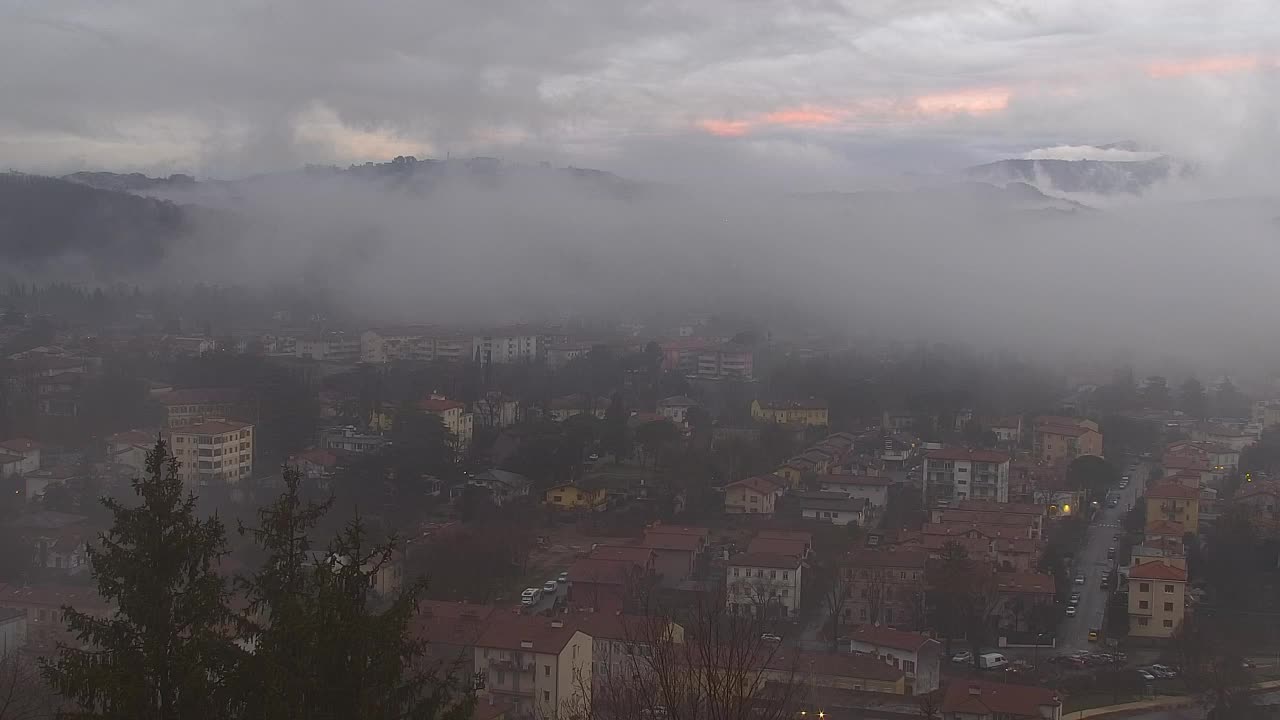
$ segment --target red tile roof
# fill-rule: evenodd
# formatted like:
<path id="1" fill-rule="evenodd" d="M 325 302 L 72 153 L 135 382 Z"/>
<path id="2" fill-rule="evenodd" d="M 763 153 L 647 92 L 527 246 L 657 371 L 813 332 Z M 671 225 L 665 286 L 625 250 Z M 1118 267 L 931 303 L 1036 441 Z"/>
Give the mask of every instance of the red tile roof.
<path id="1" fill-rule="evenodd" d="M 799 558 L 793 555 L 787 555 L 772 553 L 753 553 L 748 552 L 735 555 L 729 560 L 729 566 L 748 567 L 764 567 L 784 569 L 794 569 L 800 566 L 801 562 Z"/>
<path id="2" fill-rule="evenodd" d="M 798 557 L 803 557 L 806 551 L 807 543 L 803 540 L 794 540 L 781 538 L 757 537 L 750 541 L 747 547 L 746 553 L 757 554 L 762 553 L 766 554 L 783 555 Z"/>
<path id="3" fill-rule="evenodd" d="M 1096 432 L 1089 428 L 1073 425 L 1058 425 L 1039 425 L 1035 428 L 1037 433 L 1068 436 L 1073 437 L 1079 437 L 1090 432 Z"/>
<path id="4" fill-rule="evenodd" d="M 1161 465 L 1167 470 L 1188 470 L 1204 472 L 1211 470 L 1209 463 L 1203 456 L 1190 454 L 1166 454 L 1161 461 Z"/>
<path id="5" fill-rule="evenodd" d="M 754 536 L 758 538 L 777 539 L 803 542 L 807 544 L 812 544 L 813 536 L 812 532 L 806 531 L 789 530 L 762 529 Z"/>
<path id="6" fill-rule="evenodd" d="M 1280 481 L 1255 481 L 1243 483 L 1233 498 L 1235 500 L 1240 500 L 1259 495 L 1269 495 L 1275 497 L 1280 497 Z"/>
<path id="7" fill-rule="evenodd" d="M 954 512 L 992 512 L 1006 514 L 1029 515 L 1041 516 L 1046 515 L 1047 511 L 1044 505 L 1031 503 L 1002 503 L 986 500 L 965 499 L 959 501 L 949 511 Z"/>
<path id="8" fill-rule="evenodd" d="M 157 433 L 141 430 L 131 430 L 114 434 L 107 437 L 106 442 L 111 445 L 121 445 L 154 446 L 157 439 Z"/>
<path id="9" fill-rule="evenodd" d="M 1151 523 L 1147 523 L 1147 528 L 1146 532 L 1147 536 L 1172 536 L 1179 538 L 1183 537 L 1187 530 L 1181 523 L 1175 523 L 1175 521 L 1162 519 L 1160 520 L 1152 520 Z"/>
<path id="10" fill-rule="evenodd" d="M 705 538 L 709 537 L 710 531 L 708 528 L 696 526 L 687 526 L 669 525 L 660 523 L 656 523 L 649 526 L 645 529 L 646 536 L 651 533 L 658 534 L 666 534 L 689 535 L 699 536 Z"/>
<path id="11" fill-rule="evenodd" d="M 41 448 L 40 444 L 32 440 L 25 438 L 14 438 L 0 442 L 0 449 L 18 453 L 23 453 L 37 450 Z"/>
<path id="12" fill-rule="evenodd" d="M 495 611 L 494 606 L 468 603 L 424 600 L 419 602 L 418 612 L 411 621 L 412 630 L 416 638 L 435 644 L 466 645 L 473 645 L 482 634 L 488 621 Z"/>
<path id="13" fill-rule="evenodd" d="M 1200 495 L 1200 489 L 1188 487 L 1177 482 L 1165 480 L 1157 483 L 1146 490 L 1145 495 L 1148 498 L 1185 499 L 1199 499 Z"/>
<path id="14" fill-rule="evenodd" d="M 1009 462 L 1010 457 L 1005 454 L 993 451 L 962 448 L 944 448 L 929 452 L 926 457 L 930 460 L 983 462 L 988 463 L 1002 463 Z"/>
<path id="15" fill-rule="evenodd" d="M 925 644 L 936 641 L 922 634 L 871 625 L 860 625 L 848 636 L 853 641 L 875 646 L 893 648 L 917 653 Z"/>
<path id="16" fill-rule="evenodd" d="M 736 481 L 728 484 L 725 488 L 738 487 L 745 487 L 762 494 L 769 494 L 781 491 L 786 485 L 785 481 L 775 476 L 755 476 Z"/>
<path id="17" fill-rule="evenodd" d="M 1051 595 L 1055 593 L 1055 582 L 1053 576 L 1040 573 L 1001 572 L 996 574 L 999 592 L 1007 592 L 1045 594 Z"/>
<path id="18" fill-rule="evenodd" d="M 904 678 L 903 672 L 868 654 L 801 651 L 781 648 L 766 660 L 765 665 L 768 669 L 795 673 L 796 681 L 803 682 L 804 675 L 819 675 L 835 677 L 864 679 L 885 682 L 896 682 Z"/>
<path id="19" fill-rule="evenodd" d="M 625 585 L 636 570 L 633 564 L 613 560 L 594 558 L 580 558 L 572 563 L 568 570 L 568 576 L 571 583 L 610 585 Z"/>
<path id="20" fill-rule="evenodd" d="M 831 474 L 817 476 L 817 481 L 820 483 L 847 485 L 854 485 L 874 487 L 886 487 L 891 484 L 891 478 L 878 476 Z"/>
<path id="21" fill-rule="evenodd" d="M 1008 718 L 1032 718 L 1040 720 L 1043 716 L 1040 708 L 1060 706 L 1062 698 L 1052 690 L 1026 685 L 1015 685 L 988 681 L 956 678 L 948 683 L 941 707 L 943 714 L 957 713 L 984 716 L 1002 716 Z"/>
<path id="22" fill-rule="evenodd" d="M 418 408 L 426 412 L 442 412 L 454 409 L 462 409 L 465 407 L 463 403 L 457 401 L 441 398 L 426 398 L 418 402 Z"/>
<path id="23" fill-rule="evenodd" d="M 907 549 L 895 550 L 861 549 L 849 554 L 845 564 L 854 567 L 886 567 L 923 569 L 927 562 L 928 552 Z"/>
<path id="24" fill-rule="evenodd" d="M 337 465 L 339 459 L 338 454 L 330 450 L 322 449 L 310 449 L 301 452 L 293 456 L 291 460 L 294 464 L 305 462 L 324 467 L 333 467 Z"/>
<path id="25" fill-rule="evenodd" d="M 239 390 L 228 388 L 189 388 L 185 389 L 176 389 L 162 394 L 158 398 L 163 405 L 168 406 L 191 404 L 226 404 L 239 402 L 241 395 Z"/>
<path id="26" fill-rule="evenodd" d="M 654 534 L 646 532 L 645 536 L 639 545 L 661 551 L 679 551 L 696 552 L 702 544 L 702 540 L 699 536 L 672 534 Z"/>
<path id="27" fill-rule="evenodd" d="M 170 434 L 177 435 L 213 435 L 239 431 L 252 426 L 248 423 L 232 420 L 208 420 L 202 422 L 173 429 Z"/>
<path id="28" fill-rule="evenodd" d="M 1130 568 L 1129 579 L 1161 580 L 1185 582 L 1187 578 L 1187 570 L 1155 561 L 1138 564 Z"/>
<path id="29" fill-rule="evenodd" d="M 492 615 L 476 643 L 476 647 L 542 653 L 559 654 L 579 630 L 574 623 L 547 619 L 543 617 L 510 614 L 499 612 Z M 525 643 L 531 644 L 531 647 L 524 647 Z"/>
<path id="30" fill-rule="evenodd" d="M 987 511 L 975 511 L 946 509 L 939 512 L 939 522 L 944 523 L 973 524 L 984 524 L 1015 527 L 1026 529 L 1033 528 L 1035 524 L 1035 517 L 1030 515 Z"/>

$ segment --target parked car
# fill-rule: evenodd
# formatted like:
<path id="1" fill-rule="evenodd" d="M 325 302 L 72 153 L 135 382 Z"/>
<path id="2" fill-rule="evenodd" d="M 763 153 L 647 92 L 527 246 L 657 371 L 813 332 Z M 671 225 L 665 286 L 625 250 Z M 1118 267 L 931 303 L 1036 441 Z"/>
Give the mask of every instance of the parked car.
<path id="1" fill-rule="evenodd" d="M 568 572 L 564 571 L 559 574 L 557 580 L 561 583 L 567 583 L 569 578 L 568 577 Z"/>
<path id="2" fill-rule="evenodd" d="M 1148 682 L 1154 682 L 1157 678 L 1149 672 L 1145 670 L 1140 669 L 1136 671 L 1139 676 L 1143 681 Z"/>
<path id="3" fill-rule="evenodd" d="M 1091 628 L 1088 633 L 1088 642 L 1097 642 L 1100 636 L 1100 630 L 1096 628 Z"/>
<path id="4" fill-rule="evenodd" d="M 545 582 L 542 588 L 543 591 L 549 593 L 553 593 L 557 592 L 558 584 L 557 580 L 552 579 Z"/>
<path id="5" fill-rule="evenodd" d="M 952 656 L 951 660 L 955 663 L 971 663 L 973 659 L 973 656 L 971 652 L 966 650 L 967 651 L 962 651 Z"/>
<path id="6" fill-rule="evenodd" d="M 761 635 L 761 640 L 765 642 L 781 642 L 782 638 L 778 635 L 770 633 L 766 633 Z"/>
<path id="7" fill-rule="evenodd" d="M 1078 604 L 1082 596 L 1081 592 L 1076 591 L 1071 593 L 1069 600 L 1069 603 L 1073 605 Z"/>
<path id="8" fill-rule="evenodd" d="M 1116 554 L 1116 547 L 1110 547 L 1107 551 L 1107 559 L 1110 560 L 1115 558 Z"/>
<path id="9" fill-rule="evenodd" d="M 1077 609 L 1076 605 L 1072 604 L 1067 607 L 1065 611 L 1065 615 L 1070 618 L 1077 616 Z"/>
<path id="10" fill-rule="evenodd" d="M 978 658 L 979 668 L 983 670 L 991 670 L 1001 668 L 1009 665 L 1009 662 L 1003 654 L 995 652 L 981 654 Z"/>
<path id="11" fill-rule="evenodd" d="M 526 588 L 521 595 L 522 604 L 527 606 L 537 603 L 541 596 L 542 591 L 538 588 Z"/>
<path id="12" fill-rule="evenodd" d="M 1085 575 L 1081 574 L 1077 574 L 1074 579 L 1074 584 L 1081 585 L 1085 584 L 1086 580 Z"/>

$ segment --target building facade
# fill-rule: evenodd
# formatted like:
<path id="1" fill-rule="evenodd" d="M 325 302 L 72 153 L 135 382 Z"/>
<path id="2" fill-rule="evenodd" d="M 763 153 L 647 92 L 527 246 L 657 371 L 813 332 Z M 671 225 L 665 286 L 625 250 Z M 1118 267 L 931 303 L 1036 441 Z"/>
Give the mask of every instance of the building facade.
<path id="1" fill-rule="evenodd" d="M 939 504 L 952 504 L 967 500 L 986 500 L 1006 504 L 1009 499 L 1009 456 L 999 452 L 958 448 L 945 448 L 926 453 L 924 464 L 924 501 L 927 508 Z"/>
<path id="2" fill-rule="evenodd" d="M 726 578 L 726 606 L 732 613 L 744 615 L 788 619 L 795 616 L 800 606 L 802 583 L 802 563 L 800 557 L 770 553 L 741 553 L 729 559 Z"/>
<path id="3" fill-rule="evenodd" d="M 215 484 L 235 484 L 252 477 L 254 450 L 254 426 L 248 423 L 222 419 L 210 419 L 203 422 L 170 430 L 171 450 L 179 462 L 179 476 L 187 487 L 194 488 Z"/>

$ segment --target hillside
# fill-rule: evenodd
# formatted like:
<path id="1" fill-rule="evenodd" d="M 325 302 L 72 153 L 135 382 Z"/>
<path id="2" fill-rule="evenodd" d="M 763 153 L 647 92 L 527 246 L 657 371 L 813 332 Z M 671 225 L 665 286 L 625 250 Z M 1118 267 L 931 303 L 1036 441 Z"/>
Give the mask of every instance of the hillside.
<path id="1" fill-rule="evenodd" d="M 62 179 L 12 173 L 0 176 L 0 260 L 21 264 L 32 263 L 66 255 L 85 255 L 101 268 L 116 269 L 150 263 L 163 256 L 174 239 L 191 231 L 193 223 L 189 210 L 171 203 L 117 191 L 105 190 Z"/>

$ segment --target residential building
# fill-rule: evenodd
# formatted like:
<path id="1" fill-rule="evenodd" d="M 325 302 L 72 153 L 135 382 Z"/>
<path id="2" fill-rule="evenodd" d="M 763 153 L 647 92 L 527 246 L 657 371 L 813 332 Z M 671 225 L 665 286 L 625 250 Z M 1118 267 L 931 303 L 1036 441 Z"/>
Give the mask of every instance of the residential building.
<path id="1" fill-rule="evenodd" d="M 1031 685 L 1017 685 L 972 679 L 958 678 L 948 684 L 941 705 L 941 720 L 1062 720 L 1062 697 L 1055 691 Z"/>
<path id="2" fill-rule="evenodd" d="M 845 622 L 887 626 L 910 629 L 922 626 L 925 614 L 925 573 L 929 553 L 913 549 L 863 549 L 851 552 L 841 570 L 846 592 L 846 601 L 842 609 Z"/>
<path id="3" fill-rule="evenodd" d="M 1280 399 L 1270 399 L 1268 400 L 1261 400 L 1253 402 L 1251 418 L 1253 422 L 1264 428 L 1271 427 L 1280 423 Z"/>
<path id="4" fill-rule="evenodd" d="M 807 560 L 811 547 L 811 533 L 780 531 L 766 532 L 762 531 L 750 540 L 746 548 L 746 552 L 752 554 L 763 554 L 795 557 L 801 560 Z"/>
<path id="5" fill-rule="evenodd" d="M 607 493 L 603 487 L 588 488 L 569 483 L 557 485 L 544 491 L 544 503 L 551 507 L 562 510 L 596 510 L 603 509 L 607 502 Z"/>
<path id="6" fill-rule="evenodd" d="M 400 361 L 412 361 L 429 362 L 434 359 L 434 340 L 428 327 L 393 327 L 391 328 L 377 328 L 366 331 L 360 335 L 360 358 L 362 362 L 377 364 Z"/>
<path id="7" fill-rule="evenodd" d="M 874 508 L 883 508 L 887 506 L 889 486 L 892 478 L 884 476 L 825 474 L 817 477 L 816 481 L 820 490 L 830 492 L 842 493 L 851 498 L 857 498 L 865 500 Z"/>
<path id="8" fill-rule="evenodd" d="M 639 610 L 655 579 L 657 555 L 651 548 L 639 546 L 625 546 L 597 545 L 588 556 L 574 561 L 568 569 L 569 585 L 569 599 L 574 605 L 600 612 L 626 612 Z"/>
<path id="9" fill-rule="evenodd" d="M 946 448 L 926 453 L 924 464 L 924 481 L 923 486 L 925 507 L 931 507 L 937 504 L 949 504 L 972 499 L 1007 503 L 1009 499 L 1009 456 L 1000 452 L 959 448 Z"/>
<path id="10" fill-rule="evenodd" d="M 662 369 L 668 371 L 676 371 L 686 375 L 694 375 L 698 373 L 699 357 L 705 351 L 710 351 L 720 344 L 721 340 L 699 337 L 683 337 L 675 339 L 662 341 L 658 344 L 662 353 Z"/>
<path id="11" fill-rule="evenodd" d="M 30 553 L 30 563 L 32 567 L 43 569 L 51 574 L 56 570 L 59 574 L 74 575 L 88 570 L 87 543 L 96 536 L 98 529 L 90 525 L 86 516 L 46 510 L 40 510 L 23 514 L 2 524 L 17 535 Z"/>
<path id="12" fill-rule="evenodd" d="M 868 507 L 867 501 L 862 498 L 851 498 L 840 492 L 799 492 L 788 496 L 801 511 L 801 516 L 807 519 L 815 519 L 837 525 L 845 525 L 854 524 L 860 526 L 866 526 Z"/>
<path id="13" fill-rule="evenodd" d="M 661 400 L 658 404 L 658 411 L 660 415 L 681 427 L 687 426 L 687 417 L 690 409 L 699 406 L 697 402 L 686 396 L 673 396 Z"/>
<path id="14" fill-rule="evenodd" d="M 941 643 L 922 634 L 866 624 L 858 626 L 848 637 L 850 651 L 876 657 L 886 664 L 902 671 L 910 683 L 912 695 L 928 694 L 940 686 Z"/>
<path id="15" fill-rule="evenodd" d="M 757 421 L 811 426 L 827 426 L 829 422 L 828 404 L 823 400 L 810 398 L 793 400 L 753 400 L 751 408 L 752 418 Z"/>
<path id="16" fill-rule="evenodd" d="M 1044 505 L 1032 503 L 1002 503 L 994 501 L 969 499 L 960 501 L 946 508 L 934 508 L 930 510 L 930 520 L 934 523 L 988 523 L 1023 526 L 1028 528 L 1027 538 L 1040 539 L 1044 537 L 1044 525 L 1048 515 L 1047 509 Z"/>
<path id="17" fill-rule="evenodd" d="M 298 338 L 295 345 L 295 357 L 317 361 L 347 363 L 360 361 L 361 357 L 361 338 L 341 332 L 331 332 Z"/>
<path id="18" fill-rule="evenodd" d="M 1280 481 L 1266 481 L 1258 480 L 1244 483 L 1231 499 L 1233 504 L 1246 507 L 1254 518 L 1272 523 L 1280 519 Z"/>
<path id="19" fill-rule="evenodd" d="M 471 361 L 474 357 L 473 337 L 469 336 L 436 336 L 434 340 L 433 360 L 448 362 Z"/>
<path id="20" fill-rule="evenodd" d="M 475 670 L 475 647 L 495 611 L 495 606 L 458 602 L 419 600 L 417 612 L 411 621 L 410 628 L 414 638 L 426 643 L 427 658 L 443 667 L 456 667 L 462 687 L 473 687 Z"/>
<path id="21" fill-rule="evenodd" d="M 1101 456 L 1103 452 L 1103 439 L 1097 423 L 1091 420 L 1057 416 L 1042 416 L 1036 418 L 1033 431 L 1033 455 L 1039 462 L 1047 464 L 1069 463 L 1077 457 L 1085 455 Z"/>
<path id="22" fill-rule="evenodd" d="M 593 665 L 593 638 L 573 625 L 558 619 L 501 613 L 491 615 L 474 648 L 474 674 L 485 676 L 485 686 L 478 691 L 482 702 L 490 695 L 513 702 L 517 715 L 553 718 L 570 709 L 586 706 L 590 702 Z"/>
<path id="23" fill-rule="evenodd" d="M 20 458 L 14 466 L 6 470 L 5 475 L 14 474 L 24 474 L 38 470 L 41 465 L 41 446 L 35 441 L 25 438 L 13 438 L 0 443 L 0 453 Z"/>
<path id="24" fill-rule="evenodd" d="M 1044 573 L 1023 571 L 1000 571 L 995 574 L 997 593 L 999 601 L 992 614 L 996 620 L 1000 633 L 1026 636 L 1033 633 L 1050 630 L 1046 618 L 1054 616 L 1051 611 L 1055 601 L 1056 584 L 1053 576 Z"/>
<path id="25" fill-rule="evenodd" d="M 483 427 L 494 428 L 506 428 L 515 425 L 520 417 L 520 406 L 519 401 L 496 392 L 490 392 L 476 402 L 474 408 L 475 422 Z"/>
<path id="26" fill-rule="evenodd" d="M 725 486 L 725 512 L 729 514 L 758 514 L 771 516 L 774 512 L 776 500 L 781 496 L 785 487 L 781 479 L 774 476 L 755 476 L 732 482 Z"/>
<path id="27" fill-rule="evenodd" d="M 1148 488 L 1145 493 L 1146 511 L 1146 523 L 1148 527 L 1161 520 L 1166 520 L 1180 524 L 1187 532 L 1198 533 L 1200 491 L 1172 481 L 1165 480 L 1157 483 Z"/>
<path id="28" fill-rule="evenodd" d="M 588 354 L 598 345 L 594 342 L 586 341 L 576 342 L 570 341 L 547 344 L 546 350 L 546 361 L 548 366 L 554 368 L 562 367 L 575 360 Z"/>
<path id="29" fill-rule="evenodd" d="M 214 417 L 224 418 L 237 416 L 242 400 L 241 394 L 238 390 L 225 388 L 191 388 L 174 390 L 159 395 L 157 399 L 163 407 L 165 415 L 165 428 L 177 428 L 201 422 Z"/>
<path id="30" fill-rule="evenodd" d="M 319 434 L 319 446 L 323 449 L 359 454 L 375 452 L 382 448 L 387 442 L 386 438 L 376 434 L 362 433 L 352 426 L 340 426 L 323 429 Z"/>
<path id="31" fill-rule="evenodd" d="M 646 676 L 653 671 L 654 648 L 656 644 L 683 644 L 685 631 L 682 626 L 667 619 L 653 616 L 633 615 L 595 612 L 572 618 L 577 628 L 591 637 L 593 642 L 593 658 L 592 678 L 593 692 L 599 692 L 612 683 L 633 683 L 636 676 Z"/>
<path id="32" fill-rule="evenodd" d="M 702 379 L 727 380 L 750 380 L 753 376 L 753 351 L 749 348 L 728 343 L 702 351 L 698 354 L 697 369 L 697 376 Z"/>
<path id="33" fill-rule="evenodd" d="M 490 469 L 473 476 L 470 480 L 470 484 L 481 487 L 488 491 L 491 499 L 495 504 L 500 506 L 509 501 L 528 495 L 532 483 L 527 477 L 513 472 L 496 469 Z"/>
<path id="34" fill-rule="evenodd" d="M 0 452 L 0 478 L 18 477 L 22 475 L 22 468 L 24 464 L 24 459 L 19 455 Z"/>
<path id="35" fill-rule="evenodd" d="M 1225 446 L 1238 452 L 1251 445 L 1258 439 L 1258 433 L 1251 432 L 1246 429 L 1240 429 L 1221 425 L 1208 424 L 1195 427 L 1192 433 L 1193 440 Z"/>
<path id="36" fill-rule="evenodd" d="M 105 439 L 107 458 L 110 462 L 128 467 L 136 474 L 140 475 L 146 471 L 146 456 L 154 448 L 159 435 L 158 431 L 140 430 L 132 430 L 111 435 Z"/>
<path id="37" fill-rule="evenodd" d="M 24 648 L 27 644 L 28 624 L 26 611 L 13 608 L 0 608 L 0 658 L 10 657 Z"/>
<path id="38" fill-rule="evenodd" d="M 474 415 L 465 411 L 465 405 L 460 402 L 448 399 L 439 395 L 432 395 L 418 403 L 418 408 L 428 414 L 438 417 L 454 443 L 455 450 L 461 451 L 470 446 L 473 436 Z"/>
<path id="39" fill-rule="evenodd" d="M 991 422 L 988 428 L 996 437 L 998 442 L 1004 447 L 1016 447 L 1020 445 L 1022 437 L 1023 420 L 1021 416 L 1011 416 L 1013 417 L 1000 418 Z"/>
<path id="40" fill-rule="evenodd" d="M 815 703 L 822 690 L 841 690 L 900 695 L 906 694 L 904 672 L 882 662 L 877 658 L 868 655 L 786 649 L 771 654 L 758 672 L 759 680 L 764 683 L 795 684 L 798 691 L 797 702 L 804 704 Z M 812 692 L 816 697 L 806 697 Z"/>
<path id="41" fill-rule="evenodd" d="M 45 490 L 48 486 L 81 480 L 83 476 L 79 467 L 68 465 L 54 465 L 56 466 L 41 469 L 22 476 L 25 495 L 28 502 L 43 496 Z"/>
<path id="42" fill-rule="evenodd" d="M 533 362 L 541 359 L 545 351 L 544 342 L 540 335 L 526 330 L 512 329 L 489 335 L 482 335 L 473 337 L 473 349 L 482 363 L 509 364 L 520 362 Z"/>
<path id="43" fill-rule="evenodd" d="M 779 617 L 786 619 L 793 618 L 800 608 L 802 582 L 802 560 L 794 556 L 763 553 L 741 553 L 728 560 L 726 583 L 726 605 L 731 612 L 762 617 Z"/>
<path id="44" fill-rule="evenodd" d="M 187 488 L 203 487 L 213 483 L 236 484 L 252 477 L 254 453 L 254 426 L 248 423 L 211 417 L 202 422 L 170 430 L 170 448 L 179 463 L 178 473 Z"/>
<path id="45" fill-rule="evenodd" d="M 318 481 L 323 484 L 327 484 L 335 475 L 341 458 L 337 451 L 321 448 L 313 448 L 295 454 L 289 457 L 287 464 L 298 469 L 304 479 Z"/>
<path id="46" fill-rule="evenodd" d="M 1187 580 L 1187 570 L 1170 563 L 1162 558 L 1151 558 L 1138 556 L 1134 558 L 1134 564 L 1129 569 L 1128 594 L 1129 632 L 1131 637 L 1167 639 L 1171 637 L 1180 625 L 1186 611 L 1185 597 Z"/>
<path id="47" fill-rule="evenodd" d="M 704 527 L 691 527 L 656 524 L 645 528 L 643 539 L 638 545 L 654 550 L 655 559 L 654 566 L 663 583 L 669 585 L 688 579 L 694 575 L 699 556 L 706 550 L 711 531 Z"/>
<path id="48" fill-rule="evenodd" d="M 27 626 L 27 646 L 32 653 L 43 655 L 49 655 L 54 653 L 59 642 L 72 643 L 75 639 L 66 626 L 64 620 L 64 607 L 71 606 L 80 611 L 99 617 L 105 617 L 109 611 L 109 606 L 98 594 L 94 585 L 75 584 L 45 581 L 27 584 L 0 584 L 0 607 L 23 611 Z"/>

